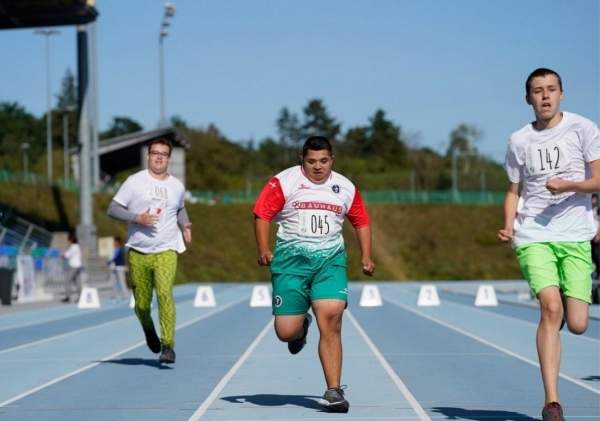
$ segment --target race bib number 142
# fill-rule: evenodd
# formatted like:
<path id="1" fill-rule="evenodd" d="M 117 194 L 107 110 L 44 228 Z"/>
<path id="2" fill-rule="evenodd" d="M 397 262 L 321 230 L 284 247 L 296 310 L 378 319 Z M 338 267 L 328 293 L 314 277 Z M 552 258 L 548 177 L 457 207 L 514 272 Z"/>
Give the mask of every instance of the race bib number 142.
<path id="1" fill-rule="evenodd" d="M 527 166 L 530 174 L 537 175 L 549 174 L 562 172 L 566 163 L 566 158 L 558 143 L 546 143 L 544 144 L 533 144 L 529 146 L 527 153 Z"/>

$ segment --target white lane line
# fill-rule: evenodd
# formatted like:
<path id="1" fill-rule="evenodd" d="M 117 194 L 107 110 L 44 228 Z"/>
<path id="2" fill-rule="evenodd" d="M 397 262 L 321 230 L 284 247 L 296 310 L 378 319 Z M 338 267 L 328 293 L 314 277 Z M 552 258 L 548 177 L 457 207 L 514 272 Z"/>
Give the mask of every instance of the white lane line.
<path id="1" fill-rule="evenodd" d="M 505 318 L 510 320 L 517 321 L 537 327 L 538 324 L 518 317 L 492 311 L 489 311 L 479 307 L 473 307 L 461 302 L 451 301 L 453 305 L 454 304 L 460 305 L 466 307 L 475 309 L 486 314 L 489 314 L 499 318 Z M 564 334 L 577 339 L 586 340 L 600 345 L 600 340 L 589 336 L 583 335 L 578 335 L 571 333 L 567 328 L 567 324 L 565 327 Z M 519 306 L 519 304 L 512 303 L 508 303 L 508 305 Z M 459 295 L 450 291 L 445 291 L 452 294 Z M 536 306 L 531 308 L 540 308 Z"/>
<path id="2" fill-rule="evenodd" d="M 227 384 L 239 369 L 245 362 L 272 326 L 273 322 L 271 318 L 262 330 L 238 360 L 224 376 L 205 400 L 191 416 L 188 421 L 196 421 L 200 419 L 226 386 Z"/>
<path id="3" fill-rule="evenodd" d="M 108 361 L 145 344 L 145 341 L 140 341 L 122 350 L 103 358 L 96 362 L 92 363 L 54 379 L 22 393 L 3 402 L 0 402 L 0 407 L 3 407 L 39 391 L 57 383 L 94 367 L 104 362 Z M 225 310 L 244 301 L 248 301 L 246 296 L 225 305 L 188 321 L 177 326 L 175 330 L 179 330 Z"/>
<path id="4" fill-rule="evenodd" d="M 385 358 L 376 346 L 368 336 L 355 318 L 348 309 L 346 312 L 349 318 L 361 336 L 385 370 L 405 398 L 414 410 L 420 420 L 425 421 L 430 421 L 431 419 L 429 416 L 394 370 L 389 364 Z"/>
<path id="5" fill-rule="evenodd" d="M 109 325 L 130 319 L 131 318 L 135 318 L 135 314 L 133 314 L 113 320 L 99 324 L 71 331 L 61 334 L 30 342 L 13 347 L 0 350 L 0 355 L 11 352 L 23 349 L 32 346 L 38 345 L 47 342 L 60 339 L 88 331 L 100 328 Z M 192 300 L 183 299 L 180 303 L 187 302 L 187 301 L 191 302 Z M 174 298 L 181 298 L 181 296 Z"/>
<path id="6" fill-rule="evenodd" d="M 84 328 L 79 329 L 65 333 L 57 335 L 42 339 L 36 341 L 23 344 L 10 348 L 0 350 L 0 355 L 11 352 L 23 349 L 29 347 L 56 340 L 71 336 L 77 334 L 96 329 L 120 322 L 135 317 L 131 315 L 124 317 L 120 318 L 100 324 Z"/>
<path id="7" fill-rule="evenodd" d="M 62 310 L 69 310 L 70 312 L 66 314 L 53 316 L 51 318 L 34 321 L 27 321 L 17 322 L 12 325 L 8 325 L 0 327 L 0 332 L 8 330 L 19 329 L 41 324 L 42 323 L 49 323 L 76 317 L 83 314 L 81 310 L 77 310 L 73 311 L 72 309 L 62 308 Z M 95 312 L 100 313 L 126 307 L 129 303 L 129 298 L 126 301 L 110 303 L 107 307 L 103 307 L 99 310 L 95 310 Z M 177 291 L 177 294 L 173 296 L 175 300 L 181 299 L 181 302 L 193 300 L 193 296 L 189 299 L 182 299 L 185 295 L 190 295 L 194 293 L 194 291 L 185 292 L 181 291 L 182 292 Z M 59 310 L 61 307 L 56 306 L 48 309 L 50 310 Z M 157 300 L 153 299 L 153 304 L 155 304 Z M 77 306 L 77 304 L 72 304 L 72 306 Z M 19 313 L 11 313 L 15 315 Z M 94 314 L 90 312 L 89 314 Z"/>
<path id="8" fill-rule="evenodd" d="M 407 311 L 411 312 L 438 324 L 455 331 L 479 342 L 520 360 L 534 366 L 539 368 L 539 363 L 489 341 L 466 331 L 462 329 L 419 311 L 389 298 L 385 298 L 385 300 Z M 600 390 L 592 387 L 572 377 L 560 372 L 558 376 L 579 386 L 600 395 Z"/>

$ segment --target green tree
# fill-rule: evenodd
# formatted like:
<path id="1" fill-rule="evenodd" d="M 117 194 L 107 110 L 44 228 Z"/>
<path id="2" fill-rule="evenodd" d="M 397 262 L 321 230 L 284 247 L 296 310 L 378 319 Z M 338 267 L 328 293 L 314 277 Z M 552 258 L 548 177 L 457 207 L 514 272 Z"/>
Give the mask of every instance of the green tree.
<path id="1" fill-rule="evenodd" d="M 282 145 L 286 147 L 297 147 L 302 141 L 302 129 L 301 129 L 298 117 L 295 113 L 289 111 L 287 107 L 283 107 L 280 112 L 276 122 L 278 134 L 279 134 L 279 140 Z"/>
<path id="2" fill-rule="evenodd" d="M 78 105 L 78 95 L 77 86 L 75 78 L 73 74 L 68 67 L 62 80 L 60 92 L 57 96 L 56 94 L 57 102 L 56 108 L 60 110 L 75 110 Z"/>
<path id="3" fill-rule="evenodd" d="M 303 138 L 313 135 L 319 135 L 327 137 L 331 142 L 336 142 L 340 131 L 340 124 L 330 115 L 321 99 L 311 99 L 303 109 L 304 117 L 304 121 L 302 127 L 302 138 Z"/>
<path id="4" fill-rule="evenodd" d="M 468 174 L 473 166 L 473 163 L 479 160 L 478 152 L 475 143 L 483 136 L 480 130 L 474 126 L 470 126 L 466 124 L 461 124 L 450 133 L 450 140 L 448 148 L 446 152 L 446 158 L 451 159 L 455 153 L 456 155 L 456 159 L 460 159 L 463 174 Z"/>
<path id="5" fill-rule="evenodd" d="M 128 117 L 120 116 L 114 117 L 109 129 L 100 133 L 100 139 L 106 139 L 115 137 L 135 132 L 142 131 L 143 127 L 136 121 Z"/>
<path id="6" fill-rule="evenodd" d="M 395 125 L 392 121 L 387 119 L 383 110 L 378 109 L 369 120 L 370 125 L 368 129 L 368 137 L 371 150 L 371 154 L 376 155 L 382 158 L 387 162 L 394 165 L 399 166 L 406 162 L 407 149 L 401 138 L 401 131 L 400 127 Z"/>
<path id="7" fill-rule="evenodd" d="M 477 149 L 475 145 L 482 137 L 482 132 L 476 127 L 465 124 L 461 124 L 450 133 L 450 142 L 446 152 L 446 157 L 451 157 L 455 151 L 460 155 L 477 155 Z"/>
<path id="8" fill-rule="evenodd" d="M 45 151 L 45 141 L 42 137 L 45 125 L 41 120 L 37 118 L 16 102 L 0 102 L 0 166 L 11 169 L 15 171 L 22 171 L 21 149 L 23 144 L 27 143 L 29 145 L 28 154 L 31 164 Z M 29 169 L 33 168 L 32 164 Z"/>

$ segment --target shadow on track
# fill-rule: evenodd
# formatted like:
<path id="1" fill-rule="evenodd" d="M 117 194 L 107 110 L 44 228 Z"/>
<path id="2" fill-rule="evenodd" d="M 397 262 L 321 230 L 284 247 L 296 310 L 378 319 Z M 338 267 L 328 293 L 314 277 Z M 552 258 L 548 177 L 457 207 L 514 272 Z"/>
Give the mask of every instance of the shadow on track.
<path id="1" fill-rule="evenodd" d="M 435 407 L 431 410 L 446 416 L 446 419 L 457 420 L 465 419 L 463 420 L 490 421 L 539 421 L 539 419 L 531 417 L 527 415 L 511 411 L 493 410 L 475 410 L 452 407 Z"/>
<path id="2" fill-rule="evenodd" d="M 289 395 L 266 394 L 257 394 L 253 395 L 228 396 L 220 398 L 232 403 L 249 403 L 260 406 L 274 406 L 293 405 L 313 409 L 323 409 L 315 400 L 321 398 L 321 396 Z"/>
<path id="3" fill-rule="evenodd" d="M 159 363 L 157 359 L 130 358 L 124 358 L 120 359 L 115 359 L 103 361 L 98 361 L 103 364 L 107 363 L 114 364 L 135 366 L 136 365 L 140 365 L 152 367 L 160 369 L 166 369 L 170 370 L 173 368 L 164 364 Z"/>

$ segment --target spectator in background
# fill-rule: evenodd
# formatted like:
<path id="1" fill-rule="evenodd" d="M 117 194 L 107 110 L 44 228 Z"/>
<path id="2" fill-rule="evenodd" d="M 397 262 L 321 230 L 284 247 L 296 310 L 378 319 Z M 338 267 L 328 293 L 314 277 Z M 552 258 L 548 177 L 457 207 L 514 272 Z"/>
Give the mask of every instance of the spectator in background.
<path id="1" fill-rule="evenodd" d="M 80 275 L 83 269 L 82 260 L 82 254 L 81 249 L 78 243 L 78 240 L 74 233 L 70 232 L 68 236 L 68 240 L 70 245 L 63 255 L 67 262 L 68 268 L 67 275 L 65 278 L 65 296 L 62 300 L 62 302 L 70 302 L 73 284 L 75 285 L 78 298 L 81 291 Z"/>
<path id="2" fill-rule="evenodd" d="M 113 286 L 113 292 L 115 297 L 124 299 L 128 298 L 127 287 L 125 277 L 126 270 L 125 253 L 123 242 L 121 238 L 117 236 L 114 239 L 113 254 L 112 258 L 108 261 L 111 271 L 112 280 L 114 281 Z"/>

